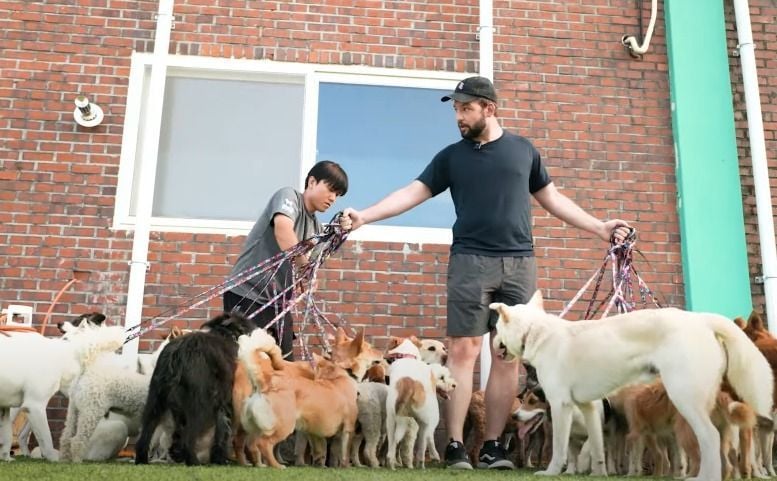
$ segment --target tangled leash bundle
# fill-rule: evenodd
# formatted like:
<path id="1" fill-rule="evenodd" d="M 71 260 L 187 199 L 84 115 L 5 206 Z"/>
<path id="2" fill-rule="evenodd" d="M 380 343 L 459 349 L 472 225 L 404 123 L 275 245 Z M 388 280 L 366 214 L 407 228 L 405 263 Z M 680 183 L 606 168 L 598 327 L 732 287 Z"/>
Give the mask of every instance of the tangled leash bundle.
<path id="1" fill-rule="evenodd" d="M 313 287 L 316 281 L 318 271 L 326 259 L 339 249 L 349 234 L 338 224 L 341 213 L 337 213 L 329 224 L 325 224 L 322 232 L 300 242 L 294 246 L 271 257 L 229 278 L 225 281 L 152 318 L 127 329 L 128 335 L 124 343 L 129 342 L 196 308 L 205 305 L 213 299 L 252 279 L 262 276 L 258 289 L 272 291 L 274 295 L 271 300 L 247 317 L 252 318 L 271 306 L 277 314 L 264 328 L 268 329 L 273 326 L 289 312 L 294 312 L 301 320 L 300 333 L 311 320 L 320 331 L 324 332 L 324 324 L 333 328 L 346 325 L 338 315 L 338 323 L 334 324 L 327 319 L 313 297 Z M 275 288 L 275 278 L 284 265 L 292 265 L 291 274 L 291 283 L 285 288 L 279 291 Z M 293 258 L 310 255 L 310 262 L 300 269 L 293 269 Z M 300 336 L 299 341 L 304 357 L 309 358 L 309 353 Z M 328 352 L 331 348 L 326 336 L 322 336 L 324 346 Z M 278 325 L 278 338 L 282 338 L 283 322 Z M 297 308 L 298 303 L 304 303 L 304 309 L 301 314 Z"/>
<path id="2" fill-rule="evenodd" d="M 639 298 L 643 307 L 647 307 L 648 297 L 656 307 L 663 307 L 648 286 L 639 275 L 633 264 L 633 254 L 635 250 L 642 255 L 635 247 L 637 237 L 635 228 L 630 228 L 629 233 L 621 243 L 616 242 L 614 236 L 610 238 L 610 246 L 601 266 L 564 308 L 558 316 L 562 318 L 569 313 L 572 307 L 582 296 L 594 280 L 596 281 L 593 293 L 586 310 L 583 320 L 593 319 L 602 307 L 607 303 L 601 318 L 607 317 L 611 310 L 615 307 L 618 313 L 624 313 L 632 311 L 637 308 L 634 285 L 636 281 Z M 608 263 L 611 261 L 612 286 L 606 296 L 597 305 L 597 299 Z"/>

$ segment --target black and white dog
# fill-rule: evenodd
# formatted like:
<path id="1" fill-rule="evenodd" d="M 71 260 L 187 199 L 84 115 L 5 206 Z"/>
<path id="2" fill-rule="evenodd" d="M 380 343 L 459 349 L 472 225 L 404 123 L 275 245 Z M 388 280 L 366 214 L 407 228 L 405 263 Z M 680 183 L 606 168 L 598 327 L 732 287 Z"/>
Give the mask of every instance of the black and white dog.
<path id="1" fill-rule="evenodd" d="M 254 323 L 238 314 L 223 314 L 206 322 L 199 331 L 173 339 L 160 354 L 152 376 L 147 401 L 143 415 L 141 434 L 136 444 L 136 464 L 147 464 L 149 460 L 149 447 L 156 428 L 169 416 L 174 425 L 170 455 L 174 461 L 194 465 L 204 462 L 203 457 L 198 455 L 202 444 L 200 440 L 213 434 L 208 457 L 212 464 L 226 464 L 228 460 L 228 444 L 231 433 L 232 407 L 232 393 L 238 346 L 236 341 L 240 335 L 249 334 L 255 327 Z"/>

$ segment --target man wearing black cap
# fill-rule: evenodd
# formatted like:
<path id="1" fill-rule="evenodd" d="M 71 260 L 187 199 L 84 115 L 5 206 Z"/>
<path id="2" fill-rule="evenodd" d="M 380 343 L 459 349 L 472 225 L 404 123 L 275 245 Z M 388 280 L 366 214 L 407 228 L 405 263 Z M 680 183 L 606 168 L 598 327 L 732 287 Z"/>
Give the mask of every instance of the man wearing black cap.
<path id="1" fill-rule="evenodd" d="M 551 214 L 606 241 L 613 235 L 618 243 L 628 234 L 628 223 L 618 219 L 603 221 L 594 218 L 557 190 L 544 167 L 539 153 L 528 139 L 503 130 L 497 118 L 497 94 L 489 78 L 475 76 L 460 81 L 452 92 L 440 99 L 445 102 L 452 100 L 457 123 L 462 139 L 440 151 L 417 179 L 362 212 L 347 208 L 343 213 L 352 219 L 354 230 L 362 225 L 398 215 L 449 188 L 457 213 L 448 269 L 447 332 L 449 339 L 448 366 L 458 385 L 445 409 L 445 424 L 450 441 L 445 455 L 448 468 L 472 469 L 463 445 L 463 425 L 471 397 L 474 367 L 481 348 L 482 336 L 494 330 L 496 318 L 487 306 L 494 301 L 511 305 L 527 303 L 536 289 L 536 268 L 531 230 L 531 195 Z M 497 441 L 505 426 L 511 405 L 517 393 L 519 363 L 508 363 L 492 353 L 492 363 L 485 395 L 486 411 L 485 443 L 480 452 L 478 468 L 511 469 L 514 465 L 506 458 L 504 449 Z"/>

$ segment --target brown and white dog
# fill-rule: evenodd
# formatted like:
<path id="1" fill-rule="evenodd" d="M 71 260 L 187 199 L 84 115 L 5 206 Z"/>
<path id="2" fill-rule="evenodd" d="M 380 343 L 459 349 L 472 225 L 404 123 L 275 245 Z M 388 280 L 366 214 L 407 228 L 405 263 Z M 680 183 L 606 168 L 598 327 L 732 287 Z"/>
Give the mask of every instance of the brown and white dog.
<path id="1" fill-rule="evenodd" d="M 385 358 L 390 363 L 398 358 L 406 356 L 418 356 L 417 358 L 428 364 L 436 364 L 445 365 L 448 357 L 448 352 L 444 343 L 438 340 L 432 339 L 420 339 L 415 336 L 410 336 L 406 338 L 393 336 L 389 338 L 385 352 Z M 412 352 L 400 352 L 395 349 L 406 340 L 416 346 L 418 353 Z"/>
<path id="2" fill-rule="evenodd" d="M 410 419 L 415 420 L 418 425 L 418 448 L 416 455 L 420 468 L 425 466 L 425 454 L 428 445 L 432 459 L 440 460 L 434 444 L 433 433 L 439 422 L 439 406 L 437 400 L 437 394 L 446 399 L 455 386 L 455 382 L 452 378 L 448 369 L 439 364 L 427 364 L 422 361 L 419 347 L 413 339 L 406 339 L 387 353 L 387 358 L 394 359 L 389 369 L 389 389 L 386 401 L 386 429 L 388 442 L 387 463 L 392 470 L 396 467 L 396 449 L 411 428 Z"/>

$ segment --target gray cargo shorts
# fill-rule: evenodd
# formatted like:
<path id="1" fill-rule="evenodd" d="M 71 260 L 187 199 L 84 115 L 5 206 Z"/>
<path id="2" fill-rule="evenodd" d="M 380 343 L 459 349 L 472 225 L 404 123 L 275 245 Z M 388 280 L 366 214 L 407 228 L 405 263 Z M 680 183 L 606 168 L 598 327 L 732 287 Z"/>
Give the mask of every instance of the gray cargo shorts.
<path id="1" fill-rule="evenodd" d="M 447 278 L 447 335 L 455 337 L 475 337 L 491 332 L 495 327 L 497 315 L 487 307 L 493 302 L 500 302 L 510 305 L 528 302 L 536 290 L 537 279 L 535 257 L 495 257 L 467 254 L 454 254 L 450 256 Z"/>

